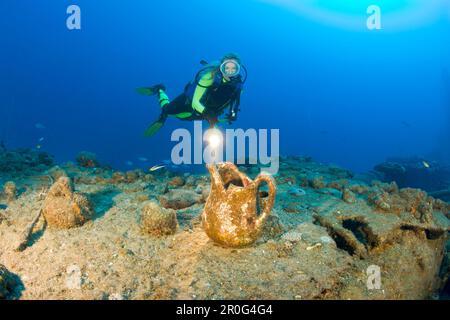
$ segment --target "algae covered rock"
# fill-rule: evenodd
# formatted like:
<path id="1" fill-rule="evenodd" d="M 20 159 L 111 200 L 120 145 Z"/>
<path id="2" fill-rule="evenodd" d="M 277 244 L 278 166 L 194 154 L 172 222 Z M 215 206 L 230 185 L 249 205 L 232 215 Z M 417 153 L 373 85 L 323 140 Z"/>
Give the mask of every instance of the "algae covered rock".
<path id="1" fill-rule="evenodd" d="M 174 210 L 162 208 L 155 202 L 149 202 L 144 205 L 142 210 L 141 217 L 141 228 L 143 232 L 149 234 L 157 236 L 168 235 L 174 234 L 176 232 L 178 225 L 176 214 Z"/>
<path id="2" fill-rule="evenodd" d="M 349 182 L 348 180 L 344 179 L 339 179 L 341 180 L 337 180 L 329 182 L 327 185 L 328 188 L 333 188 L 337 190 L 342 191 L 348 186 Z"/>
<path id="3" fill-rule="evenodd" d="M 185 179 L 183 177 L 177 176 L 173 178 L 168 182 L 168 184 L 169 186 L 174 187 L 182 187 L 185 183 Z"/>
<path id="4" fill-rule="evenodd" d="M 286 192 L 290 195 L 296 197 L 301 197 L 306 195 L 306 194 L 305 190 L 297 187 L 292 187 Z"/>
<path id="5" fill-rule="evenodd" d="M 93 207 L 87 197 L 74 191 L 70 178 L 66 177 L 60 177 L 57 181 L 50 189 L 44 203 L 43 214 L 49 226 L 59 228 L 67 229 L 83 225 L 87 221 L 91 219 L 94 213 Z"/>
<path id="6" fill-rule="evenodd" d="M 336 247 L 336 243 L 329 235 L 326 229 L 320 226 L 307 222 L 299 224 L 295 230 L 290 232 L 296 232 L 301 234 L 301 239 L 306 243 L 311 246 L 320 243 L 323 245 L 330 245 Z M 284 235 L 285 238 L 288 235 Z"/>
<path id="7" fill-rule="evenodd" d="M 65 170 L 64 170 L 58 166 L 55 166 L 48 170 L 48 175 L 55 181 L 59 179 L 61 177 L 67 177 L 68 175 Z"/>
<path id="8" fill-rule="evenodd" d="M 15 183 L 11 181 L 7 182 L 6 182 L 3 188 L 3 192 L 5 197 L 8 202 L 10 201 L 14 201 L 17 197 L 17 188 Z"/>
<path id="9" fill-rule="evenodd" d="M 198 194 L 194 191 L 191 190 L 175 189 L 159 197 L 159 201 L 164 208 L 178 210 L 187 208 L 191 206 L 204 200 L 203 196 Z"/>
<path id="10" fill-rule="evenodd" d="M 310 182 L 311 187 L 315 189 L 321 189 L 326 187 L 326 183 L 324 182 L 324 178 L 321 176 L 313 178 Z"/>
<path id="11" fill-rule="evenodd" d="M 342 194 L 342 200 L 346 202 L 347 203 L 351 204 L 356 202 L 356 198 L 354 193 L 350 190 L 348 188 L 344 188 Z"/>
<path id="12" fill-rule="evenodd" d="M 273 239 L 281 235 L 285 230 L 285 228 L 280 219 L 278 215 L 274 213 L 272 213 L 267 219 L 263 227 L 261 234 L 261 240 L 264 241 L 268 240 Z"/>
<path id="13" fill-rule="evenodd" d="M 111 183 L 113 184 L 117 184 L 126 182 L 126 176 L 123 172 L 117 171 L 112 174 Z"/>
<path id="14" fill-rule="evenodd" d="M 368 186 L 359 184 L 355 184 L 349 187 L 350 191 L 354 192 L 352 193 L 361 194 L 359 195 L 367 194 L 368 190 L 369 190 Z"/>
<path id="15" fill-rule="evenodd" d="M 137 181 L 141 176 L 141 172 L 138 170 L 130 170 L 132 171 L 127 171 L 125 174 L 125 182 L 128 183 L 133 183 Z"/>
<path id="16" fill-rule="evenodd" d="M 78 154 L 76 158 L 77 163 L 82 167 L 87 168 L 91 168 L 98 167 L 99 165 L 96 154 L 90 152 L 84 151 Z"/>
<path id="17" fill-rule="evenodd" d="M 5 299 L 9 298 L 8 297 L 11 293 L 15 284 L 13 278 L 12 274 L 6 269 L 6 267 L 0 264 L 0 300 Z"/>
<path id="18" fill-rule="evenodd" d="M 2 152 L 0 152 L 0 172 L 5 173 L 12 174 L 10 173 L 36 172 L 47 169 L 52 166 L 54 161 L 52 156 L 44 152 L 40 152 L 29 149 L 21 148 L 14 150 L 6 150 L 6 149 Z"/>

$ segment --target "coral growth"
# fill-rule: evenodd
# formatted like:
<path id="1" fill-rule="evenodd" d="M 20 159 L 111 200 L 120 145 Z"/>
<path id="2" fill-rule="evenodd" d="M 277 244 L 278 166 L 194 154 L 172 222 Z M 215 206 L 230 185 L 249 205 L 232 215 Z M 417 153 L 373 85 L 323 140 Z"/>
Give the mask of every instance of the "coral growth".
<path id="1" fill-rule="evenodd" d="M 53 157 L 47 153 L 43 152 L 38 152 L 31 149 L 24 149 L 8 150 L 4 149 L 0 154 L 0 173 L 8 174 L 12 175 L 25 172 L 42 171 L 52 166 L 54 162 Z"/>
<path id="2" fill-rule="evenodd" d="M 178 225 L 176 214 L 176 211 L 169 209 L 161 208 L 157 203 L 153 202 L 149 202 L 144 205 L 142 210 L 141 217 L 141 227 L 144 233 L 145 233 L 157 236 L 174 234 L 176 232 Z"/>
<path id="3" fill-rule="evenodd" d="M 356 202 L 356 198 L 354 193 L 350 190 L 348 188 L 344 188 L 342 192 L 342 199 L 346 202 L 351 204 Z"/>
<path id="4" fill-rule="evenodd" d="M 48 169 L 48 175 L 54 180 L 52 181 L 56 181 L 61 177 L 66 177 L 68 176 L 66 171 L 62 169 L 58 166 L 54 166 L 56 167 L 52 167 L 49 171 Z"/>
<path id="5" fill-rule="evenodd" d="M 15 183 L 11 181 L 9 181 L 4 185 L 3 189 L 3 193 L 5 197 L 7 202 L 10 202 L 16 200 L 18 191 Z"/>
<path id="6" fill-rule="evenodd" d="M 6 267 L 0 264 L 0 300 L 9 298 L 10 294 L 11 295 L 15 285 L 16 285 L 12 275 L 6 268 Z"/>
<path id="7" fill-rule="evenodd" d="M 82 152 L 81 152 L 77 155 L 76 160 L 79 166 L 86 168 L 91 168 L 98 167 L 99 165 L 96 154 L 90 152 L 84 151 Z"/>
<path id="8" fill-rule="evenodd" d="M 373 204 L 378 210 L 400 214 L 403 212 L 407 212 L 411 214 L 411 216 L 423 223 L 432 223 L 432 217 L 434 208 L 439 208 L 443 202 L 440 201 L 428 196 L 426 192 L 419 189 L 408 188 L 400 189 L 400 191 L 394 182 L 390 184 L 376 184 L 372 192 L 370 192 L 368 196 L 369 202 Z"/>
<path id="9" fill-rule="evenodd" d="M 175 176 L 177 177 L 172 178 L 168 183 L 169 186 L 174 187 L 181 187 L 185 184 L 185 180 L 181 177 L 179 176 Z"/>
<path id="10" fill-rule="evenodd" d="M 325 188 L 326 187 L 326 183 L 324 182 L 324 178 L 321 176 L 317 177 L 316 177 L 310 181 L 310 184 L 312 188 L 317 189 Z"/>
<path id="11" fill-rule="evenodd" d="M 120 172 L 104 167 L 87 168 L 71 163 L 60 164 L 56 167 L 33 163 L 21 168 L 19 172 L 1 172 L 0 184 L 13 180 L 20 189 L 20 196 L 15 201 L 0 204 L 0 257 L 9 272 L 24 282 L 20 298 L 31 299 L 425 299 L 435 296 L 444 287 L 449 275 L 448 232 L 450 225 L 450 203 L 432 198 L 431 193 L 415 189 L 400 189 L 395 183 L 372 182 L 374 175 L 354 175 L 346 170 L 317 163 L 310 158 L 294 156 L 280 158 L 280 172 L 274 177 L 277 181 L 277 200 L 263 225 L 253 244 L 238 250 L 212 240 L 205 231 L 221 233 L 242 225 L 245 236 L 257 229 L 256 221 L 271 206 L 270 189 L 264 184 L 248 192 L 248 178 L 227 166 L 218 166 L 219 178 L 201 174 L 181 175 L 167 170 L 150 173 L 139 170 Z M 88 198 L 96 207 L 94 220 L 69 230 L 45 229 L 44 219 L 37 215 L 44 209 L 48 224 L 68 225 L 67 221 L 88 221 L 95 213 L 86 202 Z M 367 267 L 378 265 L 382 273 L 382 290 L 367 290 Z M 260 170 L 256 165 L 240 168 L 253 178 Z M 229 211 L 253 213 L 246 219 L 235 218 Z M 12 298 L 12 285 L 2 287 L 0 279 L 0 289 Z M 39 161 L 34 153 L 22 153 L 23 158 L 31 157 Z M 209 225 L 203 223 L 203 211 L 208 211 L 208 221 Z M 17 156 L 16 151 L 0 151 L 0 159 L 10 152 Z M 28 238 L 22 238 L 23 230 L 30 231 Z M 18 243 L 24 243 L 23 250 L 16 250 Z M 208 204 L 203 204 L 211 189 Z M 77 195 L 86 195 L 81 202 Z M 177 210 L 166 209 L 160 204 Z"/>
<path id="12" fill-rule="evenodd" d="M 173 189 L 158 198 L 160 202 L 163 207 L 169 209 L 174 209 L 176 210 L 188 208 L 197 203 L 203 202 L 204 199 L 202 195 L 200 195 L 194 191 L 190 190 L 178 189 Z"/>

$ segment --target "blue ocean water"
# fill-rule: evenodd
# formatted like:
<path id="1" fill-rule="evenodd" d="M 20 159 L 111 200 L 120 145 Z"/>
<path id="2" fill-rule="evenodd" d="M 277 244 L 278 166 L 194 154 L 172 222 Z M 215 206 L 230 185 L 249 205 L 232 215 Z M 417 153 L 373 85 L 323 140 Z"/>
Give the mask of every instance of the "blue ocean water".
<path id="1" fill-rule="evenodd" d="M 143 138 L 143 130 L 160 115 L 156 98 L 137 95 L 135 88 L 163 82 L 171 99 L 175 98 L 201 67 L 198 61 L 219 59 L 223 54 L 232 51 L 240 54 L 249 74 L 242 98 L 239 120 L 230 127 L 280 129 L 280 154 L 309 155 L 319 161 L 336 164 L 357 171 L 366 171 L 391 156 L 421 156 L 450 163 L 450 81 L 444 80 L 450 71 L 450 6 L 448 0 L 374 0 L 348 1 L 252 0 L 180 1 L 59 0 L 2 0 L 0 6 L 0 137 L 10 148 L 42 146 L 43 150 L 55 155 L 58 161 L 73 160 L 78 152 L 86 150 L 96 153 L 101 161 L 123 169 L 130 160 L 136 166 L 156 164 L 169 157 L 174 143 L 169 140 L 172 130 L 181 127 L 192 129 L 192 123 L 171 119 L 155 137 Z M 381 8 L 382 30 L 369 30 L 366 25 L 368 7 L 373 4 Z M 81 8 L 81 30 L 67 30 L 67 7 L 74 4 Z M 148 158 L 145 164 L 137 158 Z"/>

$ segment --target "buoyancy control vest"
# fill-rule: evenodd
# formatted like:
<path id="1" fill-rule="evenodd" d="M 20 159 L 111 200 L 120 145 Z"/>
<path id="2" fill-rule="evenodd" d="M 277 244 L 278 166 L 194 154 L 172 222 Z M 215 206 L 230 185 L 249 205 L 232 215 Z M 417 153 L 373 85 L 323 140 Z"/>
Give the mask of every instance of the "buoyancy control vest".
<path id="1" fill-rule="evenodd" d="M 197 86 L 203 87 L 207 89 L 200 101 L 204 106 L 210 110 L 214 110 L 219 113 L 229 106 L 231 108 L 239 106 L 241 92 L 246 79 L 247 73 L 244 79 L 239 75 L 229 81 L 225 81 L 221 72 L 220 72 L 218 64 L 213 63 L 207 65 L 198 72 L 193 81 L 189 82 L 186 86 L 184 92 L 187 98 L 187 103 L 191 103 Z M 204 86 L 200 83 L 203 77 L 209 73 L 214 76 L 212 84 L 208 86 Z M 246 74 L 245 67 L 244 69 Z"/>

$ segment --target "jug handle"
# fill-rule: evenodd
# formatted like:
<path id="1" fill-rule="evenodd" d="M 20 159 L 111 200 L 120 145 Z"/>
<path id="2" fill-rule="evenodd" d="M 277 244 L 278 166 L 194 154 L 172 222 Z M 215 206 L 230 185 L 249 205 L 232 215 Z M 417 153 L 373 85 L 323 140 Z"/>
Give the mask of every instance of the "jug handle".
<path id="1" fill-rule="evenodd" d="M 256 194 L 258 194 L 261 183 L 266 182 L 269 188 L 269 198 L 265 207 L 261 215 L 257 218 L 256 223 L 256 228 L 260 228 L 262 225 L 267 219 L 270 213 L 273 208 L 275 202 L 276 190 L 275 181 L 273 177 L 267 174 L 260 174 L 255 180 L 256 189 Z"/>

